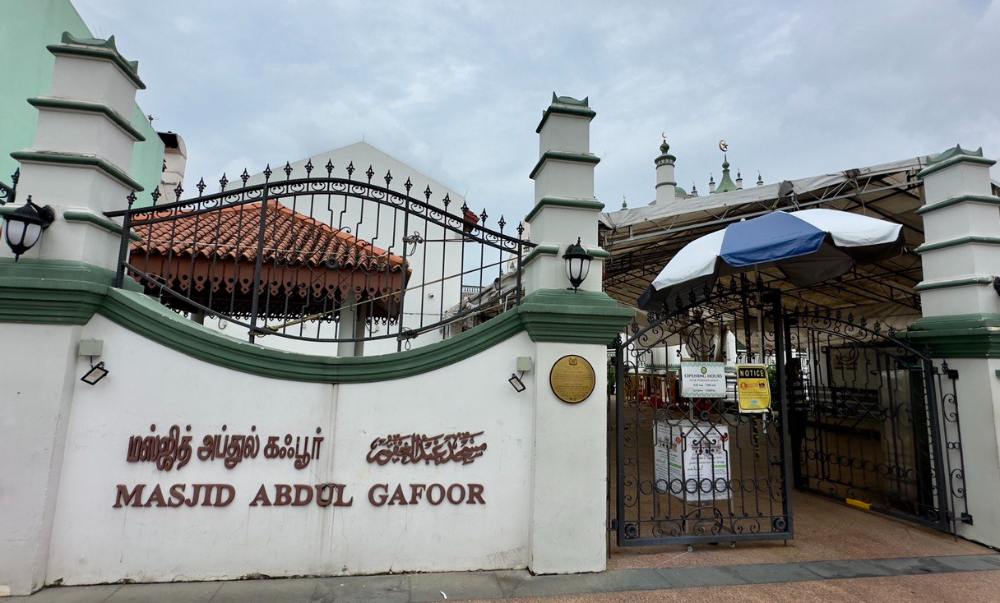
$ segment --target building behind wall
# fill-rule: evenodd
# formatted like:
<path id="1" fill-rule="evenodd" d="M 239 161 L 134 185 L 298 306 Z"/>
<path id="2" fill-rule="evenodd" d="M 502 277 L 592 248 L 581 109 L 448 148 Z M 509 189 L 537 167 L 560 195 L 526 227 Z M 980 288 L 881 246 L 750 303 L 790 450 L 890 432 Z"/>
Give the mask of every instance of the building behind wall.
<path id="1" fill-rule="evenodd" d="M 91 38 L 92 33 L 69 0 L 18 0 L 0 3 L 0 70 L 3 80 L 0 96 L 0 181 L 10 184 L 9 178 L 19 165 L 10 156 L 11 152 L 29 149 L 34 139 L 38 112 L 26 99 L 49 96 L 55 57 L 45 47 L 60 42 L 63 31 L 79 38 Z M 134 146 L 129 174 L 145 188 L 140 198 L 148 198 L 149 193 L 160 183 L 164 147 L 143 111 L 137 104 L 131 115 L 124 116 L 145 138 Z"/>
<path id="2" fill-rule="evenodd" d="M 459 274 L 464 261 L 466 270 L 480 266 L 479 245 L 463 245 L 461 236 L 411 215 L 404 222 L 404 212 L 380 211 L 374 202 L 334 195 L 328 204 L 327 195 L 318 195 L 313 199 L 303 197 L 292 210 L 335 228 L 342 228 L 361 239 L 395 254 L 401 254 L 404 236 L 416 235 L 435 242 L 413 246 L 408 254 L 409 284 L 405 297 L 403 328 L 421 330 L 417 336 L 404 342 L 403 349 L 426 345 L 446 338 L 449 332 L 445 327 L 423 331 L 422 326 L 434 324 L 460 303 L 463 281 Z M 460 217 L 465 200 L 462 195 L 366 142 L 359 142 L 288 163 L 291 173 L 285 175 L 281 163 L 269 164 L 272 170 L 271 181 L 278 182 L 286 178 L 303 178 L 307 176 L 306 163 L 312 166 L 311 177 L 327 177 L 326 164 L 332 165 L 332 178 L 348 178 L 347 167 L 353 165 L 353 178 L 364 183 L 369 165 L 375 174 L 371 181 L 381 184 L 387 172 L 391 173 L 390 190 L 403 193 L 406 180 L 412 184 L 411 196 L 423 202 L 426 187 L 432 191 L 429 201 L 433 207 L 444 210 L 442 199 L 447 195 L 450 200 L 447 212 Z M 262 345 L 291 351 L 334 355 L 337 343 L 268 336 L 256 341 Z M 364 343 L 364 356 L 395 352 L 399 346 L 395 336 L 396 328 L 373 322 L 366 330 L 366 337 L 375 338 Z M 244 332 L 220 319 L 205 319 L 204 326 L 221 330 L 237 338 L 246 337 Z M 478 272 L 465 277 L 466 289 L 479 289 Z M 253 185 L 265 181 L 262 172 L 250 176 L 246 184 Z M 310 324 L 302 331 L 305 338 L 316 335 L 316 324 Z M 495 262 L 488 248 L 484 252 L 484 262 Z M 483 286 L 490 286 L 494 276 L 484 276 Z M 322 327 L 321 336 L 329 337 L 330 327 Z M 464 257 L 461 249 L 468 246 Z M 174 199 L 172 191 L 167 198 Z"/>

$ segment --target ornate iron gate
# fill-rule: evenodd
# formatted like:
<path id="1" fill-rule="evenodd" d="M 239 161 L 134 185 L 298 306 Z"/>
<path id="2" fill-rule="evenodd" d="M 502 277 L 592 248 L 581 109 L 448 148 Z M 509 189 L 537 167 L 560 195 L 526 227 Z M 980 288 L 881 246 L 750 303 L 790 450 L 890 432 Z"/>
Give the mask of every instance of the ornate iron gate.
<path id="1" fill-rule="evenodd" d="M 615 527 L 619 546 L 732 542 L 742 539 L 790 539 L 794 531 L 788 490 L 791 479 L 783 385 L 784 369 L 782 319 L 780 293 L 743 281 L 742 286 L 706 292 L 704 301 L 692 298 L 687 306 L 679 300 L 660 315 L 651 315 L 648 327 L 633 326 L 631 336 L 616 343 L 615 433 Z M 676 360 L 719 361 L 735 359 L 739 362 L 773 365 L 774 403 L 770 413 L 741 414 L 738 410 L 735 374 L 726 374 L 726 398 L 686 398 L 681 395 L 673 368 Z M 743 348 L 726 350 L 739 338 Z"/>
<path id="2" fill-rule="evenodd" d="M 965 499 L 964 467 L 956 391 L 957 372 L 943 364 L 939 369 L 922 350 L 899 338 L 892 329 L 839 313 L 797 310 L 786 315 L 787 341 L 785 353 L 789 381 L 790 421 L 795 486 L 813 491 L 954 533 L 957 521 L 972 523 Z"/>
<path id="3" fill-rule="evenodd" d="M 972 523 L 967 501 L 956 387 L 957 373 L 943 362 L 939 368 L 923 350 L 883 325 L 828 311 L 795 309 L 783 312 L 780 292 L 743 279 L 667 305 L 660 313 L 650 313 L 648 326 L 633 325 L 630 335 L 615 344 L 611 422 L 614 444 L 611 449 L 613 524 L 619 546 L 732 542 L 742 539 L 789 539 L 794 535 L 789 487 L 812 491 L 953 533 L 958 522 Z M 725 398 L 689 398 L 682 396 L 677 377 L 679 360 L 766 365 L 773 398 L 771 413 L 739 413 L 736 374 L 727 373 Z"/>

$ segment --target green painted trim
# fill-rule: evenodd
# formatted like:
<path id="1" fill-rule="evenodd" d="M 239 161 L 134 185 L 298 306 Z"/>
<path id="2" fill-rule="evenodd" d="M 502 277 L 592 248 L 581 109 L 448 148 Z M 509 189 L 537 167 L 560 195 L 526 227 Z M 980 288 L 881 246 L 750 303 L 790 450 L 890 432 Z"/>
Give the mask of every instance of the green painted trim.
<path id="1" fill-rule="evenodd" d="M 585 118 L 589 121 L 596 117 L 596 112 L 589 108 L 589 97 L 579 101 L 570 97 L 557 97 L 553 94 L 553 100 L 549 107 L 543 111 L 543 115 L 536 129 L 536 133 L 540 133 L 551 114 L 559 114 Z"/>
<path id="2" fill-rule="evenodd" d="M 1000 245 L 1000 237 L 971 235 L 937 243 L 920 245 L 915 251 L 919 254 L 931 251 L 969 244 Z"/>
<path id="3" fill-rule="evenodd" d="M 111 271 L 83 263 L 53 260 L 38 260 L 23 258 L 16 262 L 9 258 L 0 258 L 0 322 L 44 324 L 85 325 L 100 306 L 115 275 Z"/>
<path id="4" fill-rule="evenodd" d="M 145 85 L 139 77 L 137 71 L 137 63 L 126 61 L 116 49 L 100 46 L 86 46 L 75 40 L 67 40 L 64 33 L 63 44 L 54 44 L 45 46 L 54 56 L 70 56 L 104 60 L 109 61 L 116 65 L 123 74 L 139 89 L 146 89 Z"/>
<path id="5" fill-rule="evenodd" d="M 949 167 L 962 163 L 970 163 L 988 166 L 994 165 L 996 161 L 979 156 L 969 155 L 957 155 L 936 163 L 929 165 L 917 173 L 917 178 L 925 178 L 929 175 Z"/>
<path id="6" fill-rule="evenodd" d="M 529 252 L 522 261 L 522 268 L 541 255 L 557 255 L 559 251 L 559 247 L 554 245 L 538 245 Z"/>
<path id="7" fill-rule="evenodd" d="M 133 191 L 140 192 L 144 190 L 141 185 L 118 167 L 103 159 L 92 155 L 49 151 L 18 151 L 10 154 L 11 157 L 19 161 L 93 167 L 98 169 Z"/>
<path id="8" fill-rule="evenodd" d="M 219 366 L 266 377 L 310 382 L 341 383 L 371 382 L 412 376 L 449 365 L 479 353 L 523 331 L 535 341 L 604 344 L 612 340 L 633 315 L 633 310 L 620 305 L 603 293 L 561 290 L 540 290 L 526 297 L 520 306 L 450 339 L 404 352 L 366 357 L 334 357 L 287 352 L 244 342 L 206 328 L 175 313 L 140 291 L 112 288 L 112 271 L 76 262 L 36 260 L 22 260 L 18 263 L 0 259 L 0 322 L 84 325 L 97 313 L 138 334 L 179 352 Z"/>
<path id="9" fill-rule="evenodd" d="M 584 163 L 595 165 L 600 162 L 600 158 L 592 154 L 574 153 L 559 151 L 545 151 L 542 155 L 530 173 L 529 178 L 534 179 L 546 161 L 550 160 L 555 160 Z"/>
<path id="10" fill-rule="evenodd" d="M 924 214 L 958 204 L 967 203 L 976 203 L 992 205 L 1000 205 L 1000 197 L 991 196 L 969 195 L 963 195 L 944 200 L 930 205 L 926 205 L 916 210 L 918 214 Z"/>
<path id="11" fill-rule="evenodd" d="M 993 278 L 986 276 L 984 277 L 973 277 L 946 281 L 932 282 L 922 282 L 913 287 L 916 292 L 975 285 L 979 286 L 992 284 Z"/>
<path id="12" fill-rule="evenodd" d="M 122 226 L 116 222 L 104 216 L 89 211 L 81 210 L 67 210 L 63 212 L 63 219 L 69 222 L 80 222 L 87 223 L 120 237 L 122 232 Z M 130 240 L 136 241 L 140 240 L 139 235 L 134 232 L 130 233 Z"/>
<path id="13" fill-rule="evenodd" d="M 604 209 L 604 204 L 595 199 L 564 198 L 562 197 L 543 197 L 536 203 L 534 207 L 524 219 L 529 222 L 545 207 L 559 207 L 597 211 L 598 212 Z"/>
<path id="14" fill-rule="evenodd" d="M 927 346 L 934 357 L 957 358 L 1000 358 L 1000 314 L 977 313 L 970 314 L 921 318 L 906 331 L 907 339 Z"/>
<path id="15" fill-rule="evenodd" d="M 366 357 L 335 357 L 286 352 L 240 341 L 205 328 L 172 312 L 145 294 L 110 289 L 105 303 L 100 309 L 101 314 L 120 325 L 170 348 L 207 362 L 228 368 L 261 376 L 309 382 L 356 383 L 395 379 L 419 374 L 445 366 L 469 357 L 504 341 L 520 332 L 522 328 L 517 312 L 508 312 L 451 339 L 404 352 Z"/>
<path id="16" fill-rule="evenodd" d="M 613 340 L 634 317 L 634 310 L 620 304 L 602 292 L 578 291 L 559 289 L 544 289 L 533 292 L 523 300 L 517 311 L 532 340 L 538 342 L 562 342 L 596 344 L 606 345 Z"/>
<path id="17" fill-rule="evenodd" d="M 542 255 L 558 255 L 560 247 L 556 245 L 538 245 L 529 252 L 522 261 L 522 267 L 525 266 Z M 591 258 L 608 259 L 612 257 L 612 254 L 601 248 L 587 248 L 586 251 Z"/>
<path id="18" fill-rule="evenodd" d="M 38 109 L 48 109 L 101 114 L 124 131 L 136 142 L 143 142 L 147 139 L 126 120 L 123 116 L 113 109 L 103 104 L 83 101 L 46 97 L 34 97 L 26 100 L 29 104 Z"/>

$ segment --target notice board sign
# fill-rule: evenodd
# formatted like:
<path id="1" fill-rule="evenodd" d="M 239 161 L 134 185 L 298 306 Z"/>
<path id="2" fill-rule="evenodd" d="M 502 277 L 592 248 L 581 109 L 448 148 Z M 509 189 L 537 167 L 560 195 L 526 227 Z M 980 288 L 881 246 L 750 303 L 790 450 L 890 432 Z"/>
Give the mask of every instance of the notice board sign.
<path id="1" fill-rule="evenodd" d="M 723 424 L 704 422 L 657 420 L 654 424 L 654 462 L 655 484 L 658 491 L 667 492 L 687 503 L 712 503 L 716 501 L 729 499 L 730 458 L 728 427 Z"/>
<path id="2" fill-rule="evenodd" d="M 766 365 L 746 364 L 737 366 L 737 394 L 740 413 L 757 413 L 770 411 L 771 399 L 770 385 Z"/>
<path id="3" fill-rule="evenodd" d="M 725 364 L 721 362 L 681 362 L 681 397 L 690 398 L 725 398 L 727 393 L 725 371 Z"/>

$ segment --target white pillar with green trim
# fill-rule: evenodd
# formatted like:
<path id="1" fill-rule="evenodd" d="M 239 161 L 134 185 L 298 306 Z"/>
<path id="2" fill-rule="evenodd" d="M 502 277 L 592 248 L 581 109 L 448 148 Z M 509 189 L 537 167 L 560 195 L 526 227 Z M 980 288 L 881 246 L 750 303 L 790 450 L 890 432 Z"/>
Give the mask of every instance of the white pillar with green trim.
<path id="1" fill-rule="evenodd" d="M 102 215 L 104 211 L 123 208 L 128 195 L 143 188 L 128 175 L 134 144 L 144 138 L 127 120 L 133 111 L 136 90 L 143 87 L 134 64 L 124 60 L 111 40 L 78 39 L 65 33 L 61 43 L 47 46 L 56 58 L 50 95 L 27 100 L 38 110 L 38 123 L 32 147 L 12 154 L 21 168 L 16 204 L 2 207 L 2 214 L 14 211 L 30 197 L 35 204 L 53 206 L 56 220 L 15 267 L 9 247 L 0 244 L 0 269 L 12 289 L 23 283 L 31 293 L 19 292 L 5 299 L 0 318 L 23 311 L 41 322 L 51 309 L 86 307 L 87 291 L 60 299 L 57 291 L 62 278 L 38 278 L 37 273 L 65 273 L 67 281 L 86 276 L 95 281 L 94 292 L 111 282 L 119 250 L 120 226 Z M 80 322 L 70 317 L 61 317 L 44 326 L 3 321 L 2 337 L 22 348 L 5 361 L 0 379 L 5 396 L 0 429 L 0 459 L 13 460 L 0 475 L 0 592 L 25 595 L 41 587 L 45 581 L 55 504 L 60 482 L 66 434 L 74 391 L 79 385 L 77 350 L 81 336 Z"/>
<path id="2" fill-rule="evenodd" d="M 606 420 L 607 414 L 607 346 L 633 314 L 602 292 L 602 263 L 607 254 L 597 246 L 598 217 L 603 205 L 594 197 L 594 169 L 600 160 L 589 149 L 589 125 L 596 114 L 587 101 L 553 94 L 551 105 L 546 108 L 536 132 L 540 135 L 539 158 L 530 176 L 535 182 L 535 206 L 527 217 L 531 241 L 537 245 L 526 258 L 524 282 L 527 295 L 520 309 L 536 344 L 534 360 L 534 453 L 531 492 L 532 500 L 530 569 L 536 573 L 556 573 L 602 571 L 606 565 L 607 527 L 606 522 L 607 466 Z M 565 355 L 580 355 L 595 368 L 595 391 L 581 403 L 569 404 L 557 398 L 550 383 L 550 370 Z M 592 257 L 589 273 L 577 292 L 571 289 L 562 256 L 568 246 L 579 241 Z"/>
<path id="3" fill-rule="evenodd" d="M 924 181 L 925 204 L 918 211 L 924 222 L 925 243 L 917 249 L 922 261 L 923 281 L 915 287 L 921 297 L 923 318 L 909 328 L 908 335 L 912 340 L 928 346 L 934 356 L 946 360 L 950 369 L 958 371 L 957 396 L 964 454 L 966 497 L 975 522 L 971 525 L 958 523 L 960 535 L 994 546 L 1000 546 L 1000 507 L 995 503 L 1000 497 L 1000 292 L 994 287 L 994 280 L 1000 272 L 1000 199 L 994 195 L 989 171 L 996 161 L 983 157 L 982 149 L 970 151 L 957 146 L 928 159 L 928 166 L 917 175 Z"/>
<path id="4" fill-rule="evenodd" d="M 124 207 L 130 193 L 144 188 L 128 174 L 134 145 L 145 138 L 129 121 L 134 106 L 136 91 L 145 87 L 137 73 L 137 64 L 125 60 L 117 50 L 114 40 L 78 39 L 65 32 L 61 43 L 46 47 L 55 57 L 51 90 L 48 95 L 26 100 L 39 111 L 34 141 L 31 147 L 11 154 L 20 164 L 17 204 L 25 203 L 30 195 L 34 204 L 53 206 L 56 219 L 37 245 L 26 254 L 25 258 L 83 261 L 111 270 L 115 268 L 119 245 L 119 225 L 104 217 L 103 212 Z M 3 246 L 0 256 L 11 257 L 10 250 Z M 15 210 L 17 206 L 5 206 L 4 213 Z"/>

